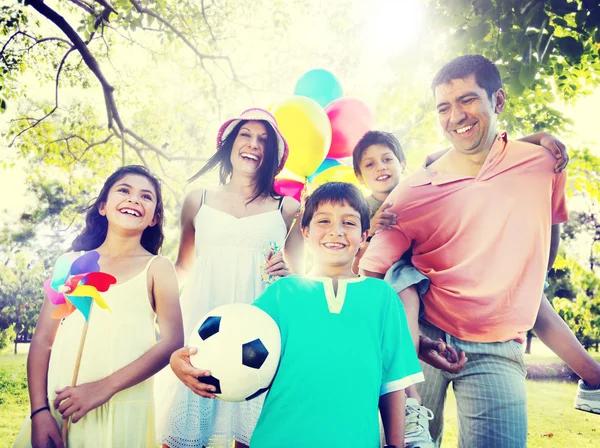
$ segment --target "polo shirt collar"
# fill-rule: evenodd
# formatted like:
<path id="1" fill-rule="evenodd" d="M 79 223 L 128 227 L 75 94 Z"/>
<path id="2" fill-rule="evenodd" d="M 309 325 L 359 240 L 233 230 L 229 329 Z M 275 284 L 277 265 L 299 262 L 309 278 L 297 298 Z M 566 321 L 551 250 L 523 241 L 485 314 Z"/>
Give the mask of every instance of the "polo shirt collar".
<path id="1" fill-rule="evenodd" d="M 423 166 L 408 180 L 411 187 L 417 187 L 427 185 L 441 185 L 459 181 L 466 179 L 475 179 L 471 176 L 461 175 L 436 171 L 427 167 L 448 152 L 451 148 L 446 149 L 427 156 Z M 485 163 L 478 176 L 479 179 L 491 168 L 496 165 L 505 147 L 508 140 L 507 133 L 504 131 L 499 133 L 489 153 Z"/>

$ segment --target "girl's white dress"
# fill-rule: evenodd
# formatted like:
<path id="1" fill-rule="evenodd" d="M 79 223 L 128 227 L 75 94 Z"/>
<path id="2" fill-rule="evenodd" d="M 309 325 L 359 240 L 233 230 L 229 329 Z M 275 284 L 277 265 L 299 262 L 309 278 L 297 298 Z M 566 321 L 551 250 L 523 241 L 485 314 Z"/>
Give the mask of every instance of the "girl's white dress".
<path id="1" fill-rule="evenodd" d="M 101 309 L 93 304 L 89 318 L 87 334 L 81 360 L 77 384 L 89 383 L 103 379 L 139 358 L 155 344 L 155 314 L 149 299 L 147 279 L 149 266 L 156 257 L 152 257 L 143 270 L 131 279 L 111 286 L 109 290 L 100 294 L 112 311 Z M 153 377 L 117 393 L 108 402 L 89 412 L 78 423 L 70 423 L 68 431 L 68 448 L 106 447 L 117 448 L 152 448 L 156 447 L 154 422 Z M 55 391 L 71 384 L 81 336 L 85 321 L 80 311 L 75 311 L 62 321 L 53 344 L 48 371 L 48 403 L 60 429 L 64 421 L 53 406 L 56 395 Z M 28 416 L 14 445 L 18 448 L 31 447 L 31 423 Z"/>
<path id="2" fill-rule="evenodd" d="M 281 203 L 278 209 L 248 217 L 238 218 L 206 205 L 204 198 L 194 221 L 196 262 L 181 297 L 181 304 L 186 342 L 190 333 L 205 314 L 219 306 L 232 303 L 251 303 L 269 286 L 261 280 L 260 265 L 265 263 L 264 251 L 272 241 L 283 247 L 286 234 L 286 226 L 281 213 Z M 157 429 L 159 441 L 173 448 L 184 448 L 208 446 L 212 448 L 231 447 L 234 440 L 248 445 L 262 407 L 264 395 L 247 402 L 233 403 L 199 397 L 176 378 L 168 366 L 156 378 Z"/>

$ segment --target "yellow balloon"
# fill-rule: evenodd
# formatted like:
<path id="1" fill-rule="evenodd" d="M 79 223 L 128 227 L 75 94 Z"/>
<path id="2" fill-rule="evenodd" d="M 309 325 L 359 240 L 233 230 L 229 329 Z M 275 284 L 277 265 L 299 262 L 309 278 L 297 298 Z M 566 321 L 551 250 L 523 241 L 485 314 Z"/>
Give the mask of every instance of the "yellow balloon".
<path id="1" fill-rule="evenodd" d="M 307 180 L 303 177 L 301 177 L 295 174 L 286 168 L 284 167 L 281 171 L 276 177 L 278 179 L 288 179 L 293 180 L 304 183 Z"/>
<path id="2" fill-rule="evenodd" d="M 365 186 L 360 183 L 356 176 L 352 167 L 342 165 L 331 167 L 318 174 L 309 185 L 309 194 L 312 194 L 313 191 L 321 185 L 330 182 L 344 182 L 349 183 L 357 187 L 364 195 L 368 195 L 370 192 Z"/>
<path id="3" fill-rule="evenodd" d="M 285 168 L 297 175 L 304 178 L 313 173 L 323 161 L 330 147 L 332 134 L 330 121 L 323 108 L 315 101 L 306 97 L 296 96 L 287 99 L 276 105 L 272 112 L 276 119 L 280 130 L 289 145 L 289 154 Z"/>

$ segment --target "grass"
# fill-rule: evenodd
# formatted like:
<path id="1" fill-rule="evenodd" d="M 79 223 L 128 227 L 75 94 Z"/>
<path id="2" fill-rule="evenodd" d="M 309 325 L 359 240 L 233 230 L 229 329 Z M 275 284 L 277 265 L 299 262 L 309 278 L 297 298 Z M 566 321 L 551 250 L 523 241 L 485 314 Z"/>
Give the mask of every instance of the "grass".
<path id="1" fill-rule="evenodd" d="M 589 448 L 600 445 L 600 416 L 598 415 L 575 410 L 573 404 L 577 384 L 569 383 L 527 381 L 528 415 L 528 448 L 555 448 L 559 447 L 580 448 Z M 445 410 L 443 448 L 457 448 L 458 430 L 455 398 L 450 387 Z"/>
<path id="2" fill-rule="evenodd" d="M 587 448 L 600 445 L 600 416 L 575 410 L 573 404 L 576 388 L 575 383 L 527 381 L 529 427 L 528 440 L 528 448 Z M 0 352 L 0 417 L 0 448 L 10 447 L 15 439 L 25 418 L 29 411 L 29 404 L 25 374 L 26 353 L 12 354 L 12 347 Z M 445 415 L 444 448 L 457 448 L 457 430 L 456 401 L 451 389 L 449 389 Z M 532 347 L 532 355 L 526 355 L 527 364 L 553 364 L 560 363 L 559 359 L 538 340 L 534 339 Z M 28 346 L 19 346 L 19 352 L 27 352 Z M 600 354 L 591 353 L 599 362 Z"/>
<path id="3" fill-rule="evenodd" d="M 27 389 L 26 374 L 26 353 L 12 355 L 12 345 L 8 351 L 4 350 L 0 353 L 0 416 L 0 447 L 10 447 L 16 438 L 24 420 L 29 411 L 29 398 Z"/>

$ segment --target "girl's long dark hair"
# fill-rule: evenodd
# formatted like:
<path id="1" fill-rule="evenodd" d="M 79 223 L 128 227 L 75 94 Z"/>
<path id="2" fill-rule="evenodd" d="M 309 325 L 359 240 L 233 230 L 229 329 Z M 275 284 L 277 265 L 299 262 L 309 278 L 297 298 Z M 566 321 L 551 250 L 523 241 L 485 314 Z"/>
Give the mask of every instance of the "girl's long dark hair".
<path id="1" fill-rule="evenodd" d="M 247 202 L 249 203 L 262 196 L 270 196 L 274 198 L 279 198 L 274 189 L 274 180 L 277 173 L 279 164 L 278 155 L 278 144 L 275 132 L 269 123 L 264 122 L 267 133 L 267 138 L 264 150 L 262 163 L 258 170 L 257 177 L 254 186 L 254 196 Z M 240 129 L 248 120 L 241 120 L 234 128 L 227 137 L 220 145 L 217 151 L 198 172 L 189 179 L 189 183 L 219 166 L 219 174 L 220 184 L 225 184 L 231 178 L 233 171 L 233 167 L 231 163 L 231 154 L 234 142 Z"/>
<path id="2" fill-rule="evenodd" d="M 107 218 L 99 213 L 100 206 L 107 201 L 108 194 L 113 185 L 125 176 L 130 174 L 142 176 L 148 179 L 154 187 L 156 194 L 155 225 L 151 227 L 147 227 L 144 231 L 141 238 L 141 244 L 146 250 L 155 255 L 157 254 L 162 245 L 164 237 L 163 232 L 163 222 L 164 214 L 160 181 L 144 167 L 139 165 L 128 165 L 120 168 L 116 171 L 106 180 L 100 193 L 92 205 L 87 208 L 86 221 L 86 226 L 79 236 L 72 242 L 71 251 L 89 251 L 97 248 L 103 243 L 106 238 L 108 226 Z"/>

